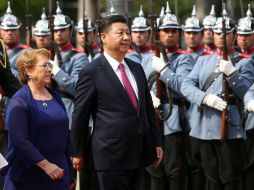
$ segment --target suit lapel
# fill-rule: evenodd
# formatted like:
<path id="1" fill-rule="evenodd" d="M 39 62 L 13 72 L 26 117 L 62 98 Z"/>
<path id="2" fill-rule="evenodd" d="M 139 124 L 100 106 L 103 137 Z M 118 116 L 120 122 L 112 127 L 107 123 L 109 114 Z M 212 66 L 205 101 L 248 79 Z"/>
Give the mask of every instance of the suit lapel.
<path id="1" fill-rule="evenodd" d="M 103 54 L 100 58 L 100 65 L 103 66 L 105 73 L 107 76 L 106 78 L 110 80 L 110 82 L 116 89 L 116 93 L 119 93 L 128 104 L 130 107 L 130 108 L 135 110 L 135 109 L 128 95 L 119 79 L 109 63 L 108 62 L 104 55 Z"/>

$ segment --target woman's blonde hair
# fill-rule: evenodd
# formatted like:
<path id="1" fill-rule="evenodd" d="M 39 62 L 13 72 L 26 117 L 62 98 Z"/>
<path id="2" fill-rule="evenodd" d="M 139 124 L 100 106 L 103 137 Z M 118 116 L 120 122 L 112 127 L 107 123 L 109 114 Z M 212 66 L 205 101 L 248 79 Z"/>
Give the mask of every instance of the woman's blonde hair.
<path id="1" fill-rule="evenodd" d="M 33 69 L 37 63 L 38 61 L 38 55 L 44 56 L 48 58 L 50 58 L 50 53 L 47 49 L 43 48 L 38 49 L 26 50 L 22 52 L 17 61 L 17 65 L 18 71 L 19 80 L 24 84 L 28 84 L 27 83 L 29 79 L 29 76 L 27 72 L 27 69 Z"/>

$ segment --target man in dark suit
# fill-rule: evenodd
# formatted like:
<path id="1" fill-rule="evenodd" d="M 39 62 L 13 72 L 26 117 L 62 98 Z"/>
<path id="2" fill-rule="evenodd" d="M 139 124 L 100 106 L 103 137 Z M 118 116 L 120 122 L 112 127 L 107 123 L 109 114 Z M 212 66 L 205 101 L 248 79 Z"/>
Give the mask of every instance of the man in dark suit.
<path id="1" fill-rule="evenodd" d="M 153 163 L 158 167 L 163 155 L 160 133 L 156 123 L 155 115 L 152 101 L 144 72 L 141 65 L 134 62 L 128 59 L 124 58 L 127 52 L 131 42 L 130 32 L 125 18 L 120 15 L 112 15 L 103 19 L 99 27 L 100 38 L 103 44 L 104 53 L 81 71 L 76 87 L 76 92 L 74 110 L 72 119 L 71 138 L 74 154 L 73 165 L 75 169 L 80 170 L 85 162 L 91 167 L 96 170 L 101 190 L 112 190 L 135 189 L 137 181 L 135 180 L 139 169 Z M 94 124 L 93 133 L 89 139 L 88 128 L 90 115 L 92 115 Z"/>

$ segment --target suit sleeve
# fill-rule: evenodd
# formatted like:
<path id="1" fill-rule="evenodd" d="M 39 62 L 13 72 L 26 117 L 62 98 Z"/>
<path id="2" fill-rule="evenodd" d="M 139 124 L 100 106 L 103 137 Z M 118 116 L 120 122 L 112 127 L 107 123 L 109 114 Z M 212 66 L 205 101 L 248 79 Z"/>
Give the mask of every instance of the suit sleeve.
<path id="1" fill-rule="evenodd" d="M 31 140 L 31 134 L 29 128 L 30 124 L 29 123 L 28 111 L 24 104 L 20 103 L 22 102 L 16 98 L 11 100 L 7 111 L 6 118 L 6 124 L 9 131 L 9 136 L 11 144 L 12 143 L 14 151 L 15 151 L 15 157 L 27 168 L 29 168 L 35 164 L 45 159 L 45 158 L 34 145 Z"/>
<path id="2" fill-rule="evenodd" d="M 96 95 L 94 83 L 89 73 L 84 69 L 81 72 L 78 79 L 75 91 L 76 91 L 75 95 L 76 94 L 74 102 L 74 110 L 72 118 L 71 136 L 71 140 L 73 151 L 74 156 L 79 156 L 84 154 L 84 149 L 88 142 L 89 136 L 88 128 L 89 124 L 89 120 L 93 110 L 96 104 L 96 98 L 95 100 Z"/>

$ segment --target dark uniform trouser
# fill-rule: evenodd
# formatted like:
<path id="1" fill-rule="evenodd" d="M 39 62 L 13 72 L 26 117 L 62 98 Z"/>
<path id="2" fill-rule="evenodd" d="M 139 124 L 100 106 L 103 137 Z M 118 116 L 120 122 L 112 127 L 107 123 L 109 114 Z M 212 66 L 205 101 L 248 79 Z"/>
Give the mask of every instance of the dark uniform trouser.
<path id="1" fill-rule="evenodd" d="M 2 131 L 4 132 L 0 132 L 0 152 L 3 156 L 5 154 L 7 149 L 8 143 L 8 132 L 6 131 Z M 3 186 L 3 182 L 1 180 L 0 182 L 0 190 L 2 190 Z"/>
<path id="2" fill-rule="evenodd" d="M 190 154 L 190 182 L 191 190 L 204 190 L 205 188 L 205 176 L 202 167 L 201 161 L 200 144 L 200 140 L 189 136 Z"/>
<path id="3" fill-rule="evenodd" d="M 184 133 L 185 132 L 178 132 L 176 133 L 164 136 L 164 157 L 162 162 L 158 169 L 152 166 L 148 167 L 147 169 L 150 174 L 151 178 L 151 190 L 163 190 L 167 189 L 174 190 L 183 190 L 186 188 L 187 178 L 187 170 L 186 151 L 184 146 L 184 142 L 186 137 Z"/>
<path id="4" fill-rule="evenodd" d="M 254 129 L 250 129 L 252 130 L 248 130 L 247 133 L 246 149 L 247 153 L 246 152 L 247 157 L 245 171 L 245 181 L 246 179 L 245 186 L 246 184 L 245 190 L 253 190 L 254 188 Z"/>
<path id="5" fill-rule="evenodd" d="M 241 180 L 243 172 L 244 164 L 244 139 L 233 139 L 231 140 L 226 140 L 224 143 L 219 140 L 200 140 L 200 147 L 202 168 L 203 168 L 206 178 L 206 190 L 241 190 Z"/>

